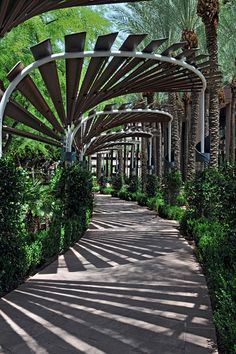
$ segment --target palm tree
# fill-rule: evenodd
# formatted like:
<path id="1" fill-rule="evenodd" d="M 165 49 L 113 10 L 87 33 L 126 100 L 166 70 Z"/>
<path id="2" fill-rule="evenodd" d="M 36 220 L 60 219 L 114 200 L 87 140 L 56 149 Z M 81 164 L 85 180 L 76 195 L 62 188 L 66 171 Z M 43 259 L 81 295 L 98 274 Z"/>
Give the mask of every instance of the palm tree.
<path id="1" fill-rule="evenodd" d="M 102 158 L 101 154 L 97 154 L 97 169 L 96 167 L 97 175 L 97 180 L 100 181 L 101 177 L 102 162 Z"/>
<path id="2" fill-rule="evenodd" d="M 236 102 L 236 75 L 235 75 L 231 83 L 232 100 L 231 103 L 231 130 L 230 147 L 230 151 L 231 159 L 230 157 L 231 162 L 235 162 L 235 128 L 236 128 L 235 124 L 235 120 Z"/>
<path id="3" fill-rule="evenodd" d="M 196 154 L 195 145 L 196 147 L 197 132 L 199 116 L 199 108 L 200 96 L 198 92 L 193 92 L 192 95 L 192 99 L 191 118 L 191 122 L 190 139 L 188 151 L 188 155 L 187 174 L 187 179 L 191 179 L 194 175 L 195 171 L 196 160 L 195 158 Z"/>
<path id="4" fill-rule="evenodd" d="M 197 10 L 197 14 L 201 17 L 205 27 L 206 41 L 208 51 L 210 59 L 210 78 L 208 83 L 210 98 L 209 107 L 209 111 L 210 127 L 209 125 L 210 133 L 210 146 L 211 156 L 210 165 L 217 167 L 218 165 L 219 143 L 219 107 L 218 92 L 219 86 L 213 77 L 218 74 L 218 54 L 217 31 L 219 21 L 219 17 L 220 7 L 219 0 L 198 0 Z"/>
<path id="5" fill-rule="evenodd" d="M 236 27 L 236 0 L 228 2 L 224 5 L 221 5 L 220 17 L 218 33 L 219 53 L 219 61 L 221 69 L 223 76 L 224 82 L 230 82 L 236 73 L 235 70 L 236 46 L 235 47 Z"/>
<path id="6" fill-rule="evenodd" d="M 169 43 L 180 39 L 180 33 L 182 33 L 182 40 L 186 41 L 186 49 L 194 48 L 198 47 L 198 38 L 195 30 L 200 28 L 200 20 L 196 13 L 197 5 L 197 0 L 185 0 L 165 1 L 155 0 L 151 2 L 145 3 L 128 4 L 126 10 L 122 8 L 117 13 L 115 16 L 115 21 L 120 29 L 132 32 L 142 32 L 151 33 L 152 37 L 169 37 Z M 176 163 L 176 167 L 180 170 L 180 155 L 181 151 L 180 146 L 180 133 L 182 122 L 177 112 L 176 99 L 175 93 L 169 93 L 169 102 L 172 108 L 172 113 L 174 117 L 172 132 L 172 146 Z M 190 162 L 192 166 L 195 163 L 195 155 L 192 154 L 191 157 L 194 161 Z M 186 141 L 184 145 L 187 146 L 188 134 L 185 134 Z M 195 147 L 196 144 L 196 137 L 195 140 L 191 142 Z M 198 117 L 195 113 L 194 117 L 197 121 Z M 194 133 L 193 137 L 197 135 Z M 186 157 L 185 163 L 187 160 L 187 155 Z"/>

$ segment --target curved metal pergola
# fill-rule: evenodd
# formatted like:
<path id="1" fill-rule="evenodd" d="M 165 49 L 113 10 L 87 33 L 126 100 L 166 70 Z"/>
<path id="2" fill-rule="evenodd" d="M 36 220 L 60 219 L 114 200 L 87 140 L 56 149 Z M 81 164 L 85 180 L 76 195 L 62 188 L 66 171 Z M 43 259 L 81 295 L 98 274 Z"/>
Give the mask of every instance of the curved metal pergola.
<path id="1" fill-rule="evenodd" d="M 160 110 L 156 109 L 140 108 L 125 108 L 123 104 L 116 110 L 111 107 L 114 105 L 107 105 L 104 109 L 104 111 L 99 112 L 91 111 L 87 118 L 83 119 L 74 131 L 73 133 L 72 140 L 76 137 L 75 141 L 78 148 L 82 148 L 82 144 L 88 144 L 90 140 L 96 136 L 98 136 L 102 133 L 120 126 L 125 126 L 130 124 L 134 125 L 140 123 L 161 123 L 168 124 L 169 129 L 171 130 L 171 123 L 173 119 L 172 115 L 170 113 Z"/>
<path id="2" fill-rule="evenodd" d="M 118 150 L 122 149 L 123 146 L 134 146 L 141 143 L 139 140 L 134 140 L 130 141 L 114 141 L 110 143 L 107 143 L 105 147 L 97 152 L 97 154 L 101 154 L 105 153 L 106 154 L 110 152 L 112 150 Z"/>
<path id="3" fill-rule="evenodd" d="M 122 140 L 122 139 L 131 138 L 150 138 L 154 135 L 150 132 L 138 130 L 135 131 L 130 130 L 126 131 L 123 131 L 115 132 L 107 134 L 102 134 L 98 137 L 93 138 L 89 143 L 89 144 L 84 146 L 84 151 L 82 152 L 86 155 L 91 155 L 104 150 L 105 149 L 106 149 L 118 144 L 117 143 L 123 144 L 127 142 L 123 141 Z"/>
<path id="4" fill-rule="evenodd" d="M 195 51 L 183 49 L 186 42 L 175 43 L 160 52 L 162 54 L 153 54 L 167 39 L 161 39 L 153 40 L 137 52 L 137 48 L 145 38 L 146 34 L 131 35 L 124 41 L 119 50 L 111 50 L 117 36 L 117 32 L 98 37 L 93 51 L 84 52 L 86 33 L 82 32 L 65 36 L 65 52 L 53 54 L 51 43 L 49 39 L 38 44 L 31 48 L 33 54 L 36 61 L 25 68 L 22 63 L 18 63 L 8 74 L 10 84 L 2 96 L 0 104 L 0 140 L 3 117 L 6 115 L 36 131 L 36 135 L 48 138 L 56 143 L 61 142 L 63 136 L 66 136 L 66 146 L 70 146 L 71 136 L 83 120 L 83 115 L 102 102 L 132 93 L 149 92 L 165 92 L 188 91 L 194 90 L 202 92 L 201 108 L 202 124 L 202 143 L 201 147 L 204 153 L 204 91 L 206 87 L 206 81 L 204 74 L 208 68 L 208 64 L 204 56 L 195 56 Z M 14 90 L 19 91 L 34 108 L 37 113 L 33 114 L 18 103 L 11 97 Z M 66 102 L 64 102 L 62 88 L 59 77 L 57 62 L 62 59 L 65 63 L 66 89 Z M 51 100 L 51 105 L 40 91 L 32 76 L 38 70 L 44 84 L 44 88 Z M 0 158 L 2 153 L 0 143 Z"/>
<path id="5" fill-rule="evenodd" d="M 5 0 L 1 0 L 0 5 L 0 37 L 2 37 L 14 27 L 37 15 L 53 10 L 61 9 L 66 8 L 78 6 L 98 5 L 105 4 L 112 4 L 124 2 L 124 0 L 11 0 L 13 1 Z M 132 2 L 136 0 L 125 0 L 125 2 Z"/>

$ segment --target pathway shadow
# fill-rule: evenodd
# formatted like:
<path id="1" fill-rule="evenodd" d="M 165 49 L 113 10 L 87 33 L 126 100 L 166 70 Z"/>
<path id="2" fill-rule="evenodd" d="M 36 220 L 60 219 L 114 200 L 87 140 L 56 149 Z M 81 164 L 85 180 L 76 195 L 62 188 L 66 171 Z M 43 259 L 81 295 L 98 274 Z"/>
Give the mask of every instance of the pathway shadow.
<path id="1" fill-rule="evenodd" d="M 216 353 L 214 348 L 215 338 L 215 330 L 212 322 L 210 302 L 204 277 L 194 259 L 191 249 L 185 241 L 181 239 L 175 223 L 158 218 L 154 213 L 139 207 L 133 202 L 129 203 L 102 196 L 97 204 L 92 226 L 82 239 L 64 255 L 60 255 L 57 260 L 10 294 L 0 300 L 0 353 L 26 354 L 31 353 L 42 354 L 46 353 L 131 354 L 205 354 Z"/>
<path id="2" fill-rule="evenodd" d="M 179 354 L 212 353 L 211 342 L 214 337 L 214 329 L 211 322 L 209 305 L 203 294 L 203 289 L 193 282 L 177 281 L 174 290 L 172 280 L 169 285 L 167 278 L 165 285 L 155 285 L 140 283 L 118 283 L 112 282 L 31 280 L 1 300 L 0 345 L 12 353 L 107 353 L 111 354 L 130 353 L 150 353 L 161 354 L 174 353 Z"/>

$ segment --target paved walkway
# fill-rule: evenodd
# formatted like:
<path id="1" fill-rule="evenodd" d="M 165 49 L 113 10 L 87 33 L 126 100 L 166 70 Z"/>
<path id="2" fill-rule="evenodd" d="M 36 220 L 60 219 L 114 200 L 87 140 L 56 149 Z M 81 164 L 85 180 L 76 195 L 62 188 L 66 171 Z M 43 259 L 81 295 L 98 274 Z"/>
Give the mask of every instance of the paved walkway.
<path id="1" fill-rule="evenodd" d="M 107 196 L 97 196 L 94 216 L 90 226 L 83 239 L 64 255 L 0 301 L 0 353 L 37 354 L 46 353 L 131 354 L 147 353 L 160 354 L 205 354 L 214 353 L 215 331 L 212 321 L 211 308 L 204 277 L 192 254 L 191 248 L 179 234 L 175 222 L 161 219 L 152 212 L 138 206 L 133 202 L 126 202 Z"/>

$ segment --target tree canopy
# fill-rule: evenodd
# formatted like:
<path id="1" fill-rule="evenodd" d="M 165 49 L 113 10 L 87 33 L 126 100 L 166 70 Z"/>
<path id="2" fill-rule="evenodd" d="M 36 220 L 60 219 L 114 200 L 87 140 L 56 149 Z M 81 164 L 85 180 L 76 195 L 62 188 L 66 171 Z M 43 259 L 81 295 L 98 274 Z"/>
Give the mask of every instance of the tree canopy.
<path id="1" fill-rule="evenodd" d="M 33 18 L 15 28 L 8 34 L 0 40 L 0 76 L 7 88 L 9 83 L 5 76 L 18 61 L 22 61 L 26 66 L 35 60 L 28 48 L 50 37 L 55 53 L 64 50 L 64 36 L 74 32 L 87 31 L 87 42 L 86 46 L 88 50 L 95 41 L 98 35 L 104 34 L 110 32 L 110 22 L 98 7 L 91 9 L 83 6 L 83 8 L 74 8 L 52 11 Z M 12 137 L 10 146 L 8 146 L 8 153 L 15 155 L 17 154 L 21 156 L 42 155 L 50 157 L 54 154 L 58 155 L 58 149 L 53 148 L 38 142 L 19 137 Z M 38 85 L 41 85 L 40 90 L 45 93 L 45 98 L 52 109 L 54 109 L 52 104 L 47 97 L 47 92 L 44 87 L 40 78 L 39 74 L 33 73 L 35 79 Z M 62 86 L 65 85 L 65 78 L 63 81 L 63 76 L 65 76 L 65 67 L 58 63 L 60 71 Z M 25 105 L 24 98 L 17 92 L 17 101 Z M 11 126 L 13 123 L 8 117 L 7 121 Z M 33 105 L 30 109 L 33 114 L 34 112 Z M 21 124 L 17 124 L 17 128 L 20 128 Z"/>

